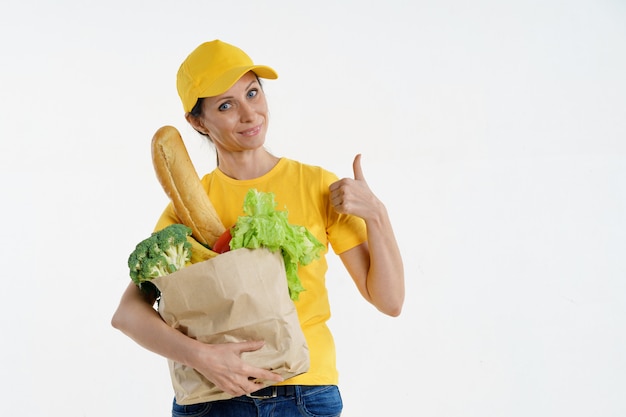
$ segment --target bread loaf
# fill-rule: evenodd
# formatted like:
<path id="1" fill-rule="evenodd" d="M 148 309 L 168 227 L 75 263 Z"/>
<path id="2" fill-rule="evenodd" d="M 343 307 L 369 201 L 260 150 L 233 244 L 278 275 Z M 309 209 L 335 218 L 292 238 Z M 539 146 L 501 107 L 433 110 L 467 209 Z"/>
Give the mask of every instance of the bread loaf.
<path id="1" fill-rule="evenodd" d="M 181 222 L 192 229 L 192 235 L 198 242 L 211 248 L 225 230 L 224 226 L 204 189 L 179 132 L 174 126 L 162 126 L 154 135 L 152 141 L 152 160 L 157 177 L 164 190 L 172 202 L 175 211 Z"/>

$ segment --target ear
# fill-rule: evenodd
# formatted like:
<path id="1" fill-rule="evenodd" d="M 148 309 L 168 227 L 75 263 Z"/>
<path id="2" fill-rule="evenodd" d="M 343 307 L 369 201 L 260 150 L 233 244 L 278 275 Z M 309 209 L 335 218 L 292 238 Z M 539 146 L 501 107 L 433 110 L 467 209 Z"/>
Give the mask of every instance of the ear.
<path id="1" fill-rule="evenodd" d="M 204 126 L 200 118 L 197 117 L 188 112 L 188 113 L 185 114 L 185 118 L 190 125 L 197 131 L 207 136 L 209 135 L 207 130 Z"/>

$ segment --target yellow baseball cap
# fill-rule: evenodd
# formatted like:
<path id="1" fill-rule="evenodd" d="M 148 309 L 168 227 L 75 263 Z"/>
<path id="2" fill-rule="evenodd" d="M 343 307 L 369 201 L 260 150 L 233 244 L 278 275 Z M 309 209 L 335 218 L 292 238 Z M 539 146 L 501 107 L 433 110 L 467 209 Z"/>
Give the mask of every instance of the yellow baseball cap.
<path id="1" fill-rule="evenodd" d="M 190 112 L 200 98 L 216 96 L 225 92 L 231 87 L 245 74 L 249 71 L 253 71 L 259 78 L 275 79 L 279 77 L 271 67 L 260 65 L 255 65 L 249 56 L 239 48 L 219 40 L 214 40 L 200 45 L 184 60 L 179 69 L 177 76 L 177 89 L 183 105 L 185 112 Z"/>

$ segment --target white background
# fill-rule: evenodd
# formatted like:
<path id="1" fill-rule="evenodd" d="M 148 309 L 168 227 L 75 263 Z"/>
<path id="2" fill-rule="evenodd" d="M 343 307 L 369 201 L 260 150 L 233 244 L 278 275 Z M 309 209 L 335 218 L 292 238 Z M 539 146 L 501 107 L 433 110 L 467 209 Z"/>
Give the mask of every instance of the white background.
<path id="1" fill-rule="evenodd" d="M 168 416 L 172 394 L 166 361 L 140 347 L 110 326 L 110 318 L 129 279 L 125 261 L 136 243 L 150 232 L 167 200 L 152 171 L 149 144 L 155 130 L 166 123 L 179 127 L 200 173 L 214 169 L 213 150 L 186 125 L 175 88 L 175 74 L 182 59 L 201 42 L 217 38 L 241 46 L 255 61 L 275 67 L 281 78 L 264 83 L 272 114 L 267 144 L 275 154 L 326 167 L 341 176 L 350 176 L 352 157 L 361 151 L 365 176 L 391 214 L 405 261 L 407 294 L 403 315 L 396 319 L 383 316 L 363 301 L 334 257 L 329 276 L 345 413 L 347 417 L 403 415 L 437 417 L 626 416 L 626 99 L 626 4 L 620 0 L 443 1 L 439 0 L 339 1 L 52 1 L 4 0 L 0 8 L 0 147 L 2 299 L 0 306 L 2 415 L 127 416 Z"/>

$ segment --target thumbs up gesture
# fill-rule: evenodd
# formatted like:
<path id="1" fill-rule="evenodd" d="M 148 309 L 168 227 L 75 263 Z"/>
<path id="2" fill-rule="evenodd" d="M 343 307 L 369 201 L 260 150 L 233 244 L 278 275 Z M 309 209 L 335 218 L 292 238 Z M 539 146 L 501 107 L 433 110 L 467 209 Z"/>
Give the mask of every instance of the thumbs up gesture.
<path id="1" fill-rule="evenodd" d="M 329 189 L 331 203 L 338 213 L 355 215 L 364 219 L 371 217 L 376 207 L 380 202 L 372 192 L 369 187 L 362 172 L 361 163 L 361 154 L 357 154 L 354 160 L 353 165 L 354 178 L 343 178 L 330 185 Z"/>

